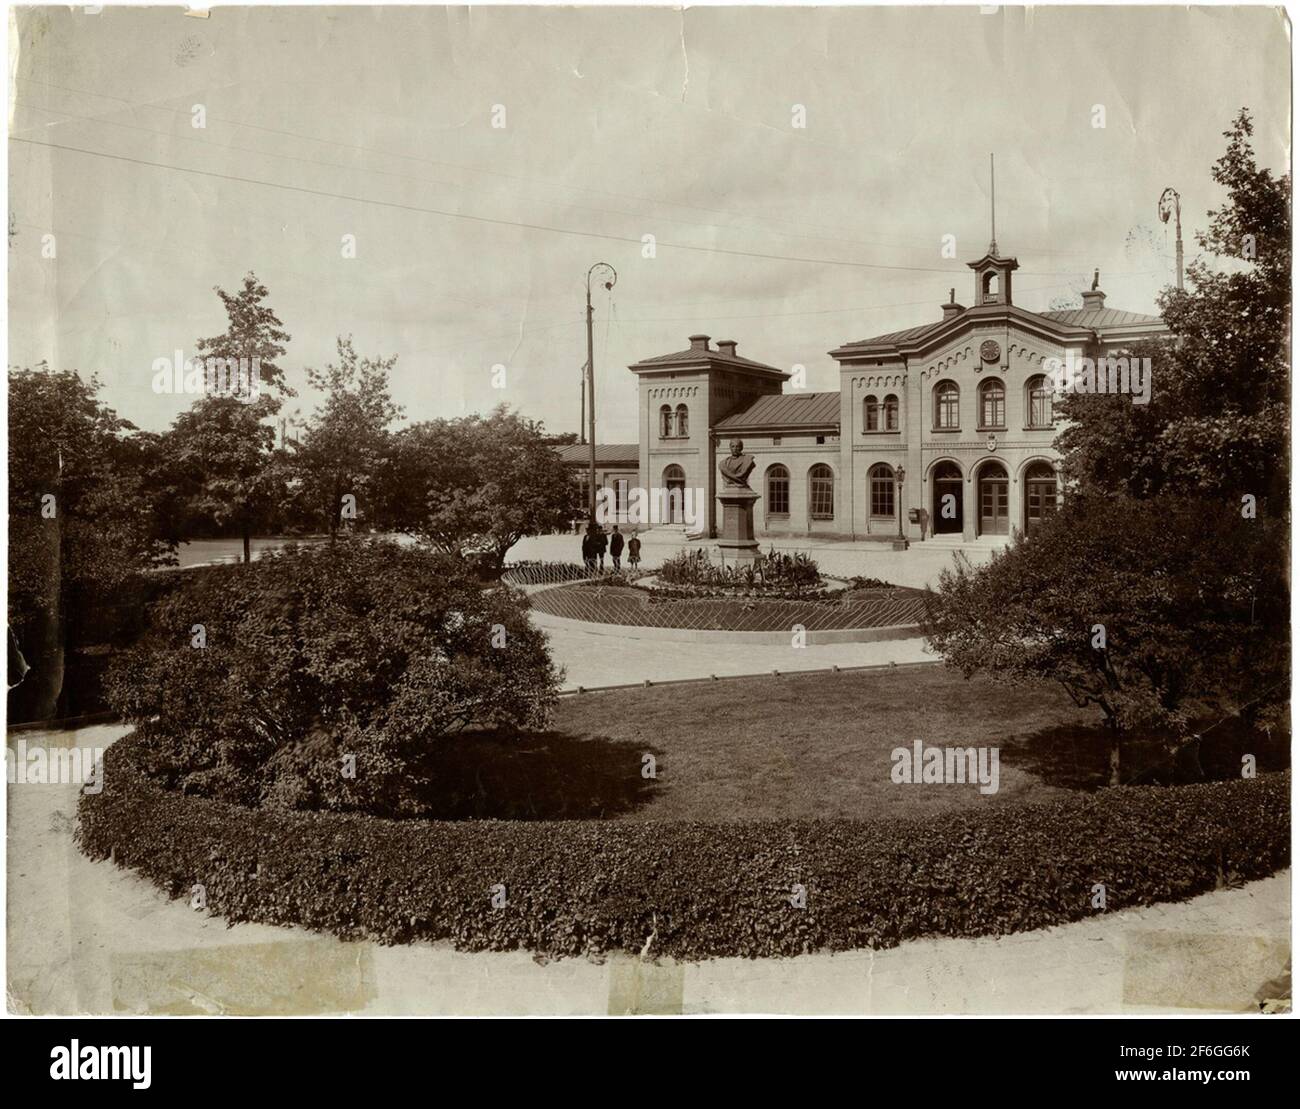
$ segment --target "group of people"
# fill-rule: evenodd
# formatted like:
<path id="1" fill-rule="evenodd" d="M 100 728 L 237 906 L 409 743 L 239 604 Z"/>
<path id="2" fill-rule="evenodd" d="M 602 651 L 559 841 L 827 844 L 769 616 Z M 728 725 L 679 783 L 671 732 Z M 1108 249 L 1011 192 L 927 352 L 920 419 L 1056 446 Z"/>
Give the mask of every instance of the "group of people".
<path id="1" fill-rule="evenodd" d="M 612 562 L 613 571 L 617 572 L 622 569 L 621 562 L 625 547 L 625 537 L 621 534 L 617 525 L 613 526 L 611 534 L 607 534 L 592 521 L 582 538 L 582 554 L 584 566 L 590 571 L 605 569 L 605 557 L 607 550 Z M 634 531 L 626 540 L 626 550 L 630 569 L 636 569 L 640 561 L 641 542 Z"/>

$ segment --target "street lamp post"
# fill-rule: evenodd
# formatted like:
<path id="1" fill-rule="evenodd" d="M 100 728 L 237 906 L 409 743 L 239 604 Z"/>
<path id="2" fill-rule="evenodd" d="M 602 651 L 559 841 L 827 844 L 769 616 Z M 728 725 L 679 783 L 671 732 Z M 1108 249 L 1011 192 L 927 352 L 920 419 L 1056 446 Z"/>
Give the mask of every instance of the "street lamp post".
<path id="1" fill-rule="evenodd" d="M 598 262 L 589 269 L 586 281 L 587 403 L 589 453 L 588 493 L 589 525 L 594 523 L 596 516 L 596 497 L 595 474 L 596 457 L 595 404 L 593 347 L 593 309 L 591 297 L 592 274 L 599 270 L 607 271 L 608 277 L 602 282 L 607 290 L 612 290 L 617 280 L 617 274 L 613 267 L 603 262 Z"/>
<path id="2" fill-rule="evenodd" d="M 1158 203 L 1158 215 L 1162 222 L 1167 224 L 1172 210 L 1174 216 L 1176 237 L 1176 286 L 1178 290 L 1183 291 L 1183 246 L 1181 232 L 1180 195 L 1172 188 L 1167 186 L 1162 193 Z"/>
<path id="3" fill-rule="evenodd" d="M 896 498 L 898 521 L 898 536 L 894 545 L 895 549 L 904 550 L 908 548 L 908 542 L 904 535 L 903 520 L 904 507 L 903 500 L 905 473 L 904 467 L 900 466 L 895 471 L 897 493 Z"/>

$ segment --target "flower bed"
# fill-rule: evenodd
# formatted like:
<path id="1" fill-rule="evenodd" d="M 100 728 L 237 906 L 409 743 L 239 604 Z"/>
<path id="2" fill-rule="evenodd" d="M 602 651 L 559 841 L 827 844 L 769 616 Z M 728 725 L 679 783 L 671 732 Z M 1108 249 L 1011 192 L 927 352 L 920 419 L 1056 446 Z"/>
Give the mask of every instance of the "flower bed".
<path id="1" fill-rule="evenodd" d="M 888 947 L 919 936 L 981 936 L 1018 932 L 1093 916 L 1093 887 L 1106 885 L 1106 911 L 1190 897 L 1230 881 L 1261 878 L 1289 864 L 1289 772 L 1181 788 L 1123 787 L 1044 804 L 1003 806 L 924 820 L 610 823 L 592 821 L 452 822 L 397 821 L 352 814 L 259 810 L 166 790 L 148 772 L 150 754 L 136 732 L 108 748 L 103 792 L 79 799 L 77 840 L 85 854 L 131 868 L 177 899 L 201 884 L 209 911 L 228 920 L 291 925 L 387 943 L 447 940 L 466 950 L 522 948 L 553 956 L 628 950 L 682 958 L 789 955 L 812 951 Z M 791 905 L 795 885 L 804 889 L 806 908 Z M 505 906 L 494 907 L 493 889 L 505 892 Z"/>

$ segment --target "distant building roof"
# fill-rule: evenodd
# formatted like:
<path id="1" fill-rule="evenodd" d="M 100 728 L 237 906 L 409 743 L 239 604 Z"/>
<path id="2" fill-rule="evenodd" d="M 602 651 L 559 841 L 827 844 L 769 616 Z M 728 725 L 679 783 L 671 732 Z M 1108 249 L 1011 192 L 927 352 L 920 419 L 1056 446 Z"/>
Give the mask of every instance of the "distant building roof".
<path id="1" fill-rule="evenodd" d="M 774 428 L 796 430 L 839 427 L 841 395 L 839 391 L 829 392 L 801 392 L 761 396 L 748 406 L 723 418 L 714 427 L 719 432 Z"/>
<path id="2" fill-rule="evenodd" d="M 735 341 L 717 340 L 717 349 L 709 348 L 710 336 L 700 334 L 689 336 L 691 346 L 684 350 L 643 359 L 628 367 L 634 372 L 645 372 L 682 366 L 719 366 L 784 380 L 791 376 L 787 372 L 737 354 Z"/>
<path id="3" fill-rule="evenodd" d="M 595 448 L 596 462 L 600 466 L 623 465 L 635 469 L 639 464 L 639 445 L 635 444 L 597 444 Z M 587 464 L 590 457 L 590 446 L 586 444 L 571 444 L 556 448 L 562 462 L 569 464 Z"/>

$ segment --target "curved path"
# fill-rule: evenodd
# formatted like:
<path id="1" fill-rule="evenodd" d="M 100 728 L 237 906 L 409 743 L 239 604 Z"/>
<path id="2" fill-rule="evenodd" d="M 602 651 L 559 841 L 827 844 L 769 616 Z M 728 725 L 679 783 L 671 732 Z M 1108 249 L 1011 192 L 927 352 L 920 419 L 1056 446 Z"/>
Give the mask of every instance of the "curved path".
<path id="1" fill-rule="evenodd" d="M 527 952 L 463 954 L 443 944 L 387 947 L 263 925 L 227 925 L 166 896 L 130 872 L 84 858 L 72 843 L 75 786 L 10 785 L 9 796 L 8 987 L 11 1013 L 603 1013 L 607 1012 L 1072 1013 L 1257 1011 L 1261 1000 L 1279 996 L 1289 957 L 1289 872 L 1182 903 L 1119 912 L 1089 921 L 1003 938 L 917 940 L 889 950 L 771 960 L 722 959 L 696 964 L 662 964 L 619 956 L 600 963 L 577 959 L 538 963 Z M 104 747 L 123 732 L 120 726 L 100 726 L 69 733 L 10 735 L 31 745 Z"/>

